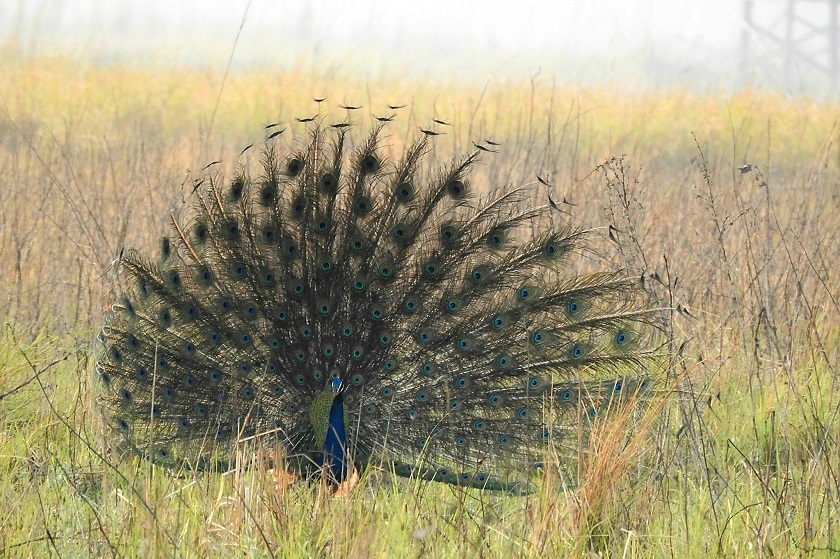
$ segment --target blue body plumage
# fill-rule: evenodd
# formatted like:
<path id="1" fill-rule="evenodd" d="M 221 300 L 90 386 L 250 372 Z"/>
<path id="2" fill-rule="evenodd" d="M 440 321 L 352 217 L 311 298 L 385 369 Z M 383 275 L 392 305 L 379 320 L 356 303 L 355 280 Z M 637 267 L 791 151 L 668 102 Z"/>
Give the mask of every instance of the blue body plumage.
<path id="1" fill-rule="evenodd" d="M 322 457 L 322 463 L 326 462 L 331 479 L 337 482 L 342 482 L 346 480 L 350 470 L 351 459 L 349 457 L 345 424 L 345 414 L 343 396 L 341 392 L 342 384 L 340 379 L 334 379 L 332 383 L 333 390 L 336 392 L 330 407 L 327 432 Z"/>

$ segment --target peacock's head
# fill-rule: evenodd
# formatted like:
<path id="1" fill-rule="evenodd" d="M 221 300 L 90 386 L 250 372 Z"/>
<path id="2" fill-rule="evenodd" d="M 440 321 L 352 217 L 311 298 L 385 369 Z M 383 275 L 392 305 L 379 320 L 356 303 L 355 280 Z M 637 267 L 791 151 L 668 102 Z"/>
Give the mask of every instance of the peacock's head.
<path id="1" fill-rule="evenodd" d="M 333 378 L 331 382 L 331 387 L 333 395 L 336 396 L 344 391 L 344 386 L 342 380 L 339 378 Z"/>

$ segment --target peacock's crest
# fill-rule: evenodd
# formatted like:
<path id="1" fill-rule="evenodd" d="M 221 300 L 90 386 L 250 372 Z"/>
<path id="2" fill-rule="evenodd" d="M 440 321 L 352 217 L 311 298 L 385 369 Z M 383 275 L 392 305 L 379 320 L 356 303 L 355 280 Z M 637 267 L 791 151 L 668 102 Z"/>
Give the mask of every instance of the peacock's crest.
<path id="1" fill-rule="evenodd" d="M 137 452 L 159 463 L 195 469 L 227 466 L 238 440 L 278 440 L 297 465 L 326 463 L 333 478 L 343 480 L 352 464 L 380 461 L 401 475 L 488 488 L 521 488 L 548 449 L 565 453 L 591 418 L 652 385 L 649 358 L 655 357 L 663 337 L 655 324 L 659 314 L 635 280 L 618 273 L 576 274 L 567 263 L 571 254 L 587 247 L 586 231 L 558 224 L 547 195 L 536 182 L 523 186 L 471 184 L 470 170 L 480 156 L 479 150 L 435 171 L 428 164 L 434 138 L 423 133 L 393 161 L 384 156 L 382 126 L 353 148 L 346 128 L 326 129 L 315 125 L 295 149 L 283 150 L 274 138 L 263 149 L 259 174 L 242 169 L 228 183 L 211 176 L 199 187 L 190 220 L 174 221 L 154 260 L 128 250 L 120 260 L 120 274 L 134 283 L 115 304 L 99 337 L 103 348 L 96 369 L 101 381 L 107 420 Z"/>

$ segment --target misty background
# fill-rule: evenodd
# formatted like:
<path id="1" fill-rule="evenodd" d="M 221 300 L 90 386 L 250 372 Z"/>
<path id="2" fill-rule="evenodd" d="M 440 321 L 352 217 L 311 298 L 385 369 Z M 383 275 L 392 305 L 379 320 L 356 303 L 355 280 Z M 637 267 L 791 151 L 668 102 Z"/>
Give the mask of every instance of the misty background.
<path id="1" fill-rule="evenodd" d="M 633 88 L 680 86 L 704 91 L 762 87 L 776 89 L 788 94 L 836 98 L 837 80 L 814 66 L 830 67 L 828 36 L 818 34 L 797 46 L 806 58 L 793 58 L 773 36 L 798 31 L 785 19 L 794 5 L 799 27 L 828 29 L 829 4 L 838 0 L 752 0 L 751 26 L 745 23 L 745 0 L 534 0 L 530 1 L 384 0 L 339 1 L 335 0 L 204 0 L 200 2 L 164 0 L 3 0 L 0 4 L 0 42 L 26 55 L 59 54 L 103 64 L 127 62 L 219 68 L 227 65 L 240 25 L 244 22 L 231 63 L 233 71 L 312 64 L 332 65 L 342 71 L 432 79 L 483 80 L 488 76 L 517 77 L 542 73 L 573 83 L 611 83 Z"/>

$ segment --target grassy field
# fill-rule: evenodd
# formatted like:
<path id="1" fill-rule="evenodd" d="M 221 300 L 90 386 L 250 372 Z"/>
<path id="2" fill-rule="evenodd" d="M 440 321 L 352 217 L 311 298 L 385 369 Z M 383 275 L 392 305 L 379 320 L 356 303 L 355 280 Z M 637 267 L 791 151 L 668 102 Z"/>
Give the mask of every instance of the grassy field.
<path id="1" fill-rule="evenodd" d="M 629 93 L 617 86 L 575 87 L 543 77 L 520 81 L 414 83 L 391 77 L 356 77 L 336 67 L 222 76 L 222 72 L 93 66 L 56 58 L 24 59 L 14 52 L 1 52 L 0 73 L 0 423 L 0 556 L 204 557 L 209 556 L 300 557 L 818 557 L 840 554 L 840 278 L 840 108 L 758 91 L 700 96 L 684 90 Z M 646 275 L 648 284 L 673 311 L 673 342 L 668 381 L 628 442 L 609 425 L 599 425 L 591 442 L 595 453 L 579 464 L 573 489 L 559 491 L 559 480 L 548 473 L 538 493 L 524 497 L 394 479 L 371 471 L 357 491 L 341 499 L 304 482 L 278 492 L 272 472 L 258 467 L 225 475 L 177 476 L 142 461 L 118 459 L 102 436 L 95 401 L 92 342 L 115 289 L 110 267 L 124 246 L 152 248 L 206 164 L 219 159 L 228 171 L 242 148 L 265 137 L 261 125 L 280 121 L 299 134 L 306 129 L 293 119 L 321 112 L 329 123 L 344 119 L 339 102 L 366 106 L 355 119 L 365 128 L 391 104 L 409 104 L 391 125 L 394 150 L 437 117 L 452 123 L 434 145 L 440 159 L 472 147 L 471 141 L 490 138 L 503 144 L 500 153 L 483 158 L 480 174 L 502 182 L 532 183 L 538 174 L 552 182 L 557 199 L 570 199 L 569 220 L 602 230 L 601 263 Z M 620 246 L 605 241 L 608 223 L 619 229 Z"/>

